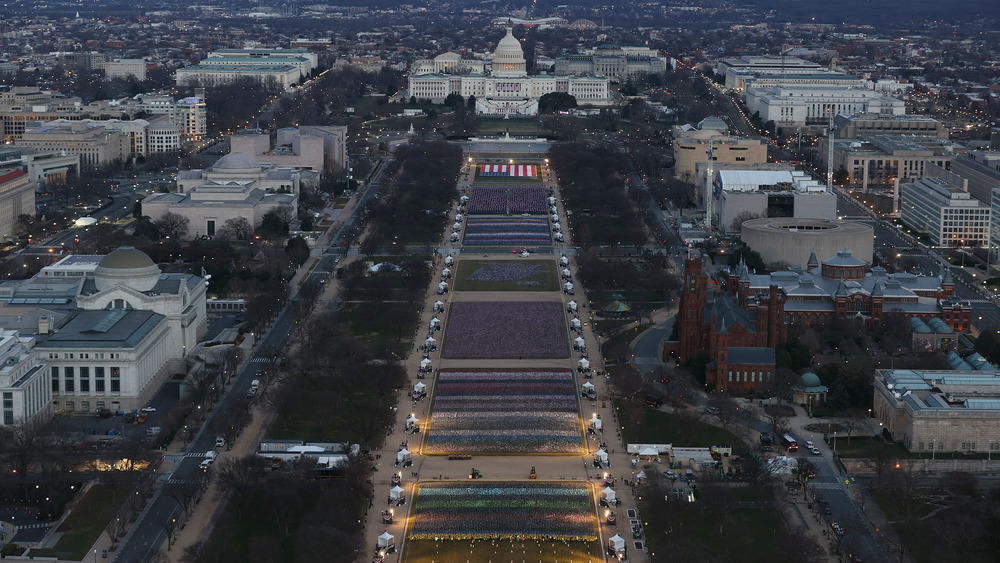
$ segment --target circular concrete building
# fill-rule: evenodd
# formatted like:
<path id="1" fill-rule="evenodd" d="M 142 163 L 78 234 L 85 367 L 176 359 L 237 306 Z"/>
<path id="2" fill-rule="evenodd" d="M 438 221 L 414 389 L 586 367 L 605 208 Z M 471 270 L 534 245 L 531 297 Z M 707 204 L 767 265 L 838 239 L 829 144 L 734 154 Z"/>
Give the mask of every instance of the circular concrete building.
<path id="1" fill-rule="evenodd" d="M 759 253 L 767 264 L 779 262 L 806 267 L 811 253 L 815 252 L 817 258 L 821 261 L 834 256 L 843 249 L 849 250 L 852 256 L 864 261 L 868 265 L 872 265 L 874 238 L 873 227 L 864 224 L 835 220 L 784 217 L 749 220 L 743 223 L 741 229 L 741 238 L 751 249 Z"/>

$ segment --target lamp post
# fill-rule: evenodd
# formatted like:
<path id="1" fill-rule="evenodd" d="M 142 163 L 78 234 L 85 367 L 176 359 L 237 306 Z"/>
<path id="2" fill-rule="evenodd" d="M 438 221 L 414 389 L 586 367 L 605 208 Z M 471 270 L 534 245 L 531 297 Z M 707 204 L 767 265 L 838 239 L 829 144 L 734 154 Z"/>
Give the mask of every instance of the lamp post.
<path id="1" fill-rule="evenodd" d="M 993 440 L 991 439 L 989 440 L 988 451 L 988 461 L 991 461 L 992 444 Z"/>
<path id="2" fill-rule="evenodd" d="M 932 460 L 936 459 L 935 458 L 936 440 L 936 439 L 932 439 Z"/>

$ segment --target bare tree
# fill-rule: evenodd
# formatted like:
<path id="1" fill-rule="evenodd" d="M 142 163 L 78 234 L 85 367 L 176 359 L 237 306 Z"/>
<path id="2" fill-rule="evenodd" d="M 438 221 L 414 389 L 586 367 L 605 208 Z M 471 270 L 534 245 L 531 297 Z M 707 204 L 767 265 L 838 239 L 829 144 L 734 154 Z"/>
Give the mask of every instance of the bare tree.
<path id="1" fill-rule="evenodd" d="M 722 425 L 723 429 L 727 430 L 729 425 L 738 422 L 741 417 L 746 415 L 740 409 L 739 404 L 731 397 L 718 393 L 711 396 L 709 400 L 709 406 L 712 411 L 710 411 L 719 421 Z"/>
<path id="2" fill-rule="evenodd" d="M 249 221 L 244 217 L 238 217 L 226 220 L 222 227 L 216 231 L 216 237 L 225 240 L 236 240 L 240 241 L 247 240 L 248 235 L 253 232 L 253 228 Z"/>
<path id="3" fill-rule="evenodd" d="M 193 508 L 195 499 L 200 495 L 202 487 L 200 482 L 196 480 L 170 480 L 163 489 L 163 493 L 172 498 L 180 505 L 185 514 L 189 514 Z"/>
<path id="4" fill-rule="evenodd" d="M 850 444 L 852 434 L 861 429 L 864 425 L 864 420 L 857 417 L 845 417 L 837 419 L 837 422 L 843 427 L 848 439 L 848 444 Z"/>
<path id="5" fill-rule="evenodd" d="M 256 455 L 250 455 L 243 458 L 235 459 L 225 459 L 216 463 L 215 472 L 217 476 L 217 483 L 218 493 L 221 498 L 232 499 L 245 494 L 264 477 L 264 460 Z M 236 507 L 238 520 L 242 517 L 239 509 L 240 503 L 235 501 L 232 505 Z"/>
<path id="6" fill-rule="evenodd" d="M 153 222 L 162 235 L 175 239 L 179 239 L 187 234 L 190 221 L 188 218 L 176 213 L 166 212 L 162 217 Z"/>
<path id="7" fill-rule="evenodd" d="M 772 434 L 776 439 L 787 432 L 789 421 L 794 411 L 790 413 L 791 409 L 787 407 L 775 406 L 769 406 L 764 408 L 764 420 L 770 425 Z"/>
<path id="8" fill-rule="evenodd" d="M 180 527 L 180 524 L 172 514 L 170 517 L 166 518 L 163 524 L 164 531 L 166 532 L 168 542 L 167 547 L 167 551 L 170 551 Z"/>

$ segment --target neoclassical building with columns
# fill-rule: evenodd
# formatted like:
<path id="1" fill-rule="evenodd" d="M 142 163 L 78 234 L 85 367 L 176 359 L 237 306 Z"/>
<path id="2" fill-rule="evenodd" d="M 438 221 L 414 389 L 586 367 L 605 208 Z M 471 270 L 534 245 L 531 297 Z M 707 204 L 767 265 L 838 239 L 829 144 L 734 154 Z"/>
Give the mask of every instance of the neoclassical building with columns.
<path id="1" fill-rule="evenodd" d="M 499 42 L 493 56 L 491 70 L 485 73 L 455 74 L 433 73 L 423 73 L 427 65 L 418 65 L 408 79 L 408 93 L 419 100 L 429 100 L 433 103 L 441 103 L 451 94 L 457 94 L 466 99 L 475 96 L 477 115 L 528 116 L 538 114 L 538 99 L 545 94 L 560 92 L 573 96 L 579 105 L 607 105 L 610 101 L 609 78 L 588 75 L 564 76 L 544 75 L 528 75 L 522 45 L 513 35 L 512 28 L 507 28 L 507 33 Z"/>

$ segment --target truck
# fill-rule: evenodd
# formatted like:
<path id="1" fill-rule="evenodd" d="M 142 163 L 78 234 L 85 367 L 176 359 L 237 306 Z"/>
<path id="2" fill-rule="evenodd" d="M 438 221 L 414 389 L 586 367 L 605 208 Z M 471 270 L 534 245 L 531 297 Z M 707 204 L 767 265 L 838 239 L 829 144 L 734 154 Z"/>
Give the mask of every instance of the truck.
<path id="1" fill-rule="evenodd" d="M 764 451 L 772 451 L 773 447 L 773 441 L 770 434 L 766 432 L 762 432 L 760 435 L 760 445 Z"/>

